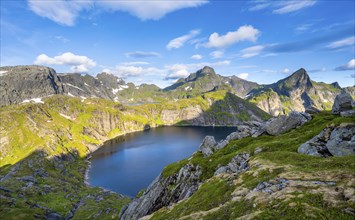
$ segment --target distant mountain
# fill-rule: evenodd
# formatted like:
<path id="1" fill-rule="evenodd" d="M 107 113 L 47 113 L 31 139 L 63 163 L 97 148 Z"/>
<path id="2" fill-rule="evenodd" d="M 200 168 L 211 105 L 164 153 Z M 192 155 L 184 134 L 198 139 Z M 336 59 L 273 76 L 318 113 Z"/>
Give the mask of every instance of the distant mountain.
<path id="1" fill-rule="evenodd" d="M 233 92 L 236 95 L 243 98 L 245 96 L 252 90 L 261 87 L 256 83 L 247 81 L 239 78 L 235 76 L 226 77 L 216 74 L 213 68 L 206 66 L 195 73 L 190 74 L 187 78 L 180 78 L 177 82 L 170 86 L 165 88 L 164 91 L 168 91 L 175 94 L 179 98 L 183 98 L 190 97 L 198 95 L 202 93 L 208 92 L 220 89 L 230 88 Z"/>
<path id="2" fill-rule="evenodd" d="M 83 75 L 75 73 L 58 73 L 52 68 L 41 66 L 27 65 L 29 66 L 18 66 L 0 67 L 0 106 L 4 106 L 24 102 L 37 101 L 41 98 L 56 94 L 62 94 L 74 97 L 84 98 L 94 97 L 106 99 L 123 102 L 136 101 L 146 101 L 146 99 L 150 100 L 153 95 L 152 93 L 160 91 L 160 88 L 154 85 L 143 84 L 140 86 L 136 86 L 132 83 L 127 83 L 121 79 L 111 74 L 103 72 L 94 77 L 90 75 Z M 141 100 L 136 97 L 145 97 Z"/>
<path id="3" fill-rule="evenodd" d="M 262 85 L 232 76 L 227 77 L 216 74 L 213 68 L 207 66 L 201 69 L 185 78 L 181 78 L 171 86 L 161 89 L 157 86 L 152 84 L 144 84 L 137 86 L 132 83 L 127 83 L 121 79 L 109 73 L 101 73 L 96 76 L 76 74 L 57 74 L 54 69 L 48 67 L 38 66 L 16 66 L 12 67 L 0 67 L 0 106 L 4 106 L 23 102 L 36 101 L 40 101 L 40 98 L 56 94 L 63 94 L 84 99 L 91 97 L 103 98 L 130 105 L 134 105 L 142 103 L 153 103 L 195 97 L 211 91 L 226 90 L 239 97 L 254 103 L 260 108 L 271 115 L 288 114 L 291 110 L 304 111 L 308 108 L 315 108 L 321 110 L 330 110 L 335 97 L 344 90 L 355 97 L 355 87 L 341 88 L 338 83 L 327 84 L 322 82 L 316 82 L 311 80 L 305 69 L 301 68 L 290 76 L 275 83 L 267 85 Z"/>
<path id="4" fill-rule="evenodd" d="M 248 100 L 257 104 L 258 107 L 275 116 L 281 114 L 286 114 L 292 110 L 299 111 L 304 111 L 308 108 L 315 108 L 321 110 L 330 110 L 336 96 L 343 90 L 338 83 L 327 84 L 322 82 L 316 82 L 311 80 L 305 69 L 301 68 L 290 76 L 275 83 L 268 85 L 264 85 L 251 91 L 248 95 Z"/>

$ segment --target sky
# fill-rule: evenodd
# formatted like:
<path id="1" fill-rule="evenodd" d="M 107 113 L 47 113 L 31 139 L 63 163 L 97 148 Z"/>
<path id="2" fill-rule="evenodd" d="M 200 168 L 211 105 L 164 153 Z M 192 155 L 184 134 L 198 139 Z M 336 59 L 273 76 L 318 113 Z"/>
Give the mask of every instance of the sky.
<path id="1" fill-rule="evenodd" d="M 155 84 L 163 88 L 175 82 L 178 78 L 185 77 L 205 66 L 211 66 L 219 74 L 225 76 L 235 75 L 247 80 L 263 84 L 269 84 L 286 77 L 302 67 L 306 69 L 312 80 L 330 83 L 337 81 L 342 87 L 355 85 L 355 1 L 308 0 L 288 1 L 271 1 L 267 0 L 245 1 L 209 1 L 205 0 L 183 1 L 147 1 L 129 0 L 125 1 L 101 0 L 0 0 L 1 66 L 24 65 L 43 65 L 52 67 L 59 73 L 80 73 L 94 75 L 103 71 L 111 73 L 129 82 Z"/>

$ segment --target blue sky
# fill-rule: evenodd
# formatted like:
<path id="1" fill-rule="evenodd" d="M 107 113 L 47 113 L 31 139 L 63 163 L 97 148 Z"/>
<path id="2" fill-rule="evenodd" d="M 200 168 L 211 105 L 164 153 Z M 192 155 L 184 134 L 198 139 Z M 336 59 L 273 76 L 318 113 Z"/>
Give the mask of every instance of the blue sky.
<path id="1" fill-rule="evenodd" d="M 187 1 L 115 1 L 95 0 L 49 1 L 31 0 L 25 1 L 1 0 L 1 66 L 35 64 L 50 66 L 60 72 L 77 72 L 95 75 L 102 71 L 107 71 L 134 83 L 154 83 L 161 87 L 172 84 L 177 78 L 184 77 L 206 65 L 213 67 L 221 75 L 236 75 L 242 78 L 262 84 L 272 83 L 289 75 L 301 67 L 305 68 L 313 80 L 330 83 L 336 81 L 342 86 L 354 86 L 355 22 L 354 1 L 324 1 L 318 0 L 296 1 L 207 1 L 203 0 Z"/>

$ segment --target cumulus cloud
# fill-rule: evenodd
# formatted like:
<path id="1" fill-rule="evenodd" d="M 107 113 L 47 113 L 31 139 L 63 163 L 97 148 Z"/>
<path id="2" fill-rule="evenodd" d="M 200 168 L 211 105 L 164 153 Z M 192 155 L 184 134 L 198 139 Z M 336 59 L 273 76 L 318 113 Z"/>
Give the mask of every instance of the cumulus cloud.
<path id="1" fill-rule="evenodd" d="M 239 78 L 244 79 L 244 80 L 248 78 L 249 74 L 250 73 L 241 73 L 237 75 Z"/>
<path id="2" fill-rule="evenodd" d="M 203 58 L 203 56 L 199 54 L 194 54 L 196 55 L 192 55 L 191 58 L 192 59 L 199 60 Z"/>
<path id="3" fill-rule="evenodd" d="M 132 1 L 113 1 L 91 0 L 73 0 L 69 1 L 65 0 L 57 0 L 53 1 L 45 0 L 28 0 L 28 5 L 31 10 L 38 15 L 49 19 L 62 25 L 73 26 L 76 19 L 83 10 L 88 10 L 94 7 L 108 12 L 117 11 L 127 12 L 136 17 L 142 20 L 157 20 L 174 11 L 186 8 L 198 7 L 207 3 L 209 1 L 203 0 L 168 1 L 146 1 L 142 0 Z"/>
<path id="4" fill-rule="evenodd" d="M 295 0 L 291 0 L 289 1 L 256 1 L 252 2 L 253 5 L 248 9 L 251 11 L 257 11 L 265 9 L 272 9 L 273 14 L 285 14 L 295 12 L 305 8 L 313 6 L 316 2 L 316 0 L 301 0 L 303 1 Z"/>
<path id="5" fill-rule="evenodd" d="M 200 30 L 191 30 L 188 34 L 181 36 L 170 41 L 169 42 L 166 47 L 168 50 L 175 49 L 182 47 L 184 44 L 184 43 L 198 35 L 200 32 Z"/>
<path id="6" fill-rule="evenodd" d="M 34 62 L 34 64 L 41 65 L 63 65 L 70 66 L 71 71 L 77 73 L 89 72 L 88 71 L 88 70 L 96 66 L 96 62 L 89 58 L 85 56 L 76 55 L 70 52 L 66 52 L 61 55 L 53 57 L 50 57 L 45 54 L 42 54 L 38 56 Z"/>
<path id="7" fill-rule="evenodd" d="M 246 25 L 239 27 L 236 31 L 228 32 L 228 33 L 224 35 L 220 35 L 216 32 L 210 35 L 209 40 L 205 45 L 205 47 L 225 48 L 226 47 L 239 42 L 242 41 L 248 41 L 255 42 L 258 38 L 260 34 L 259 30 L 250 25 Z"/>
<path id="8" fill-rule="evenodd" d="M 136 51 L 134 52 L 129 52 L 125 53 L 125 56 L 128 58 L 146 58 L 157 57 L 161 57 L 161 55 L 159 53 L 155 52 L 148 52 L 140 51 Z"/>
<path id="9" fill-rule="evenodd" d="M 213 59 L 222 58 L 224 56 L 224 52 L 222 51 L 217 51 L 219 50 L 215 51 L 214 51 L 210 53 L 210 55 Z"/>
<path id="10" fill-rule="evenodd" d="M 355 59 L 351 59 L 349 62 L 341 66 L 335 68 L 336 71 L 340 71 L 351 70 L 355 70 Z"/>
<path id="11" fill-rule="evenodd" d="M 167 80 L 183 78 L 187 77 L 190 73 L 194 72 L 199 69 L 203 68 L 205 66 L 209 66 L 213 67 L 220 66 L 225 66 L 230 64 L 230 61 L 228 60 L 223 60 L 225 61 L 213 62 L 206 62 L 196 63 L 184 64 L 180 64 L 166 65 L 165 67 L 167 70 L 168 74 L 165 78 L 165 80 Z"/>
<path id="12" fill-rule="evenodd" d="M 353 37 L 350 37 L 340 40 L 333 42 L 327 45 L 326 47 L 332 49 L 336 49 L 341 48 L 346 46 L 350 46 L 355 44 L 355 36 L 351 36 Z"/>

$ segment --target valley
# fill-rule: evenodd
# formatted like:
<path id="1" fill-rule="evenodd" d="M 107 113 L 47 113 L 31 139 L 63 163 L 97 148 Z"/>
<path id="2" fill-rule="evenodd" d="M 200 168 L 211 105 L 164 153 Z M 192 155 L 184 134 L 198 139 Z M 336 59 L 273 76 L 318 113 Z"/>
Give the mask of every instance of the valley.
<path id="1" fill-rule="evenodd" d="M 220 77 L 208 66 L 194 73 L 176 86 L 161 90 L 154 86 L 133 88 L 130 83 L 126 84 L 109 74 L 100 74 L 113 79 L 106 81 L 114 84 L 96 84 L 97 88 L 85 91 L 80 85 L 96 85 L 86 81 L 90 77 L 78 75 L 76 81 L 72 79 L 69 87 L 62 77 L 47 67 L 13 67 L 2 83 L 6 82 L 6 91 L 2 90 L 3 106 L 0 111 L 1 157 L 0 183 L 2 218 L 11 219 L 16 215 L 24 218 L 69 219 L 97 218 L 102 219 L 110 218 L 136 219 L 141 217 L 155 219 L 172 219 L 189 218 L 198 219 L 271 218 L 277 218 L 281 214 L 290 218 L 305 213 L 310 216 L 332 218 L 351 219 L 354 202 L 352 183 L 354 172 L 354 154 L 336 158 L 331 154 L 327 158 L 304 155 L 297 152 L 299 146 L 330 126 L 353 126 L 354 118 L 351 111 L 346 118 L 323 110 L 332 108 L 324 101 L 325 97 L 333 103 L 336 95 L 347 91 L 351 100 L 353 88 L 341 88 L 335 84 L 316 83 L 310 80 L 303 68 L 276 84 L 262 86 L 234 79 L 234 87 L 215 79 Z M 148 182 L 157 177 L 151 184 L 146 186 L 132 199 L 99 187 L 90 187 L 86 181 L 91 153 L 105 151 L 101 146 L 116 137 L 129 138 L 128 133 L 147 130 L 164 126 L 178 126 L 182 129 L 192 129 L 185 126 L 231 126 L 223 141 L 205 138 L 197 150 L 198 143 L 184 155 L 171 161 L 182 160 L 166 166 L 158 176 L 159 170 Z M 16 69 L 22 74 L 29 69 L 36 81 L 29 81 L 27 90 L 10 83 L 12 78 L 20 77 Z M 266 108 L 280 97 L 287 97 L 288 103 L 280 101 L 279 111 Z M 49 89 L 37 91 L 30 89 L 37 87 L 36 82 Z M 10 96 L 10 91 L 18 90 L 16 97 Z M 296 109 L 313 113 L 292 113 Z M 322 211 L 325 207 L 332 210 L 324 215 Z M 134 95 L 139 104 L 129 101 Z M 197 87 L 204 82 L 207 86 Z M 238 92 L 235 88 L 244 88 Z M 148 100 L 144 97 L 156 97 Z M 125 99 L 122 103 L 116 99 Z M 274 114 L 281 115 L 273 119 Z M 187 85 L 192 90 L 185 90 Z"/>

